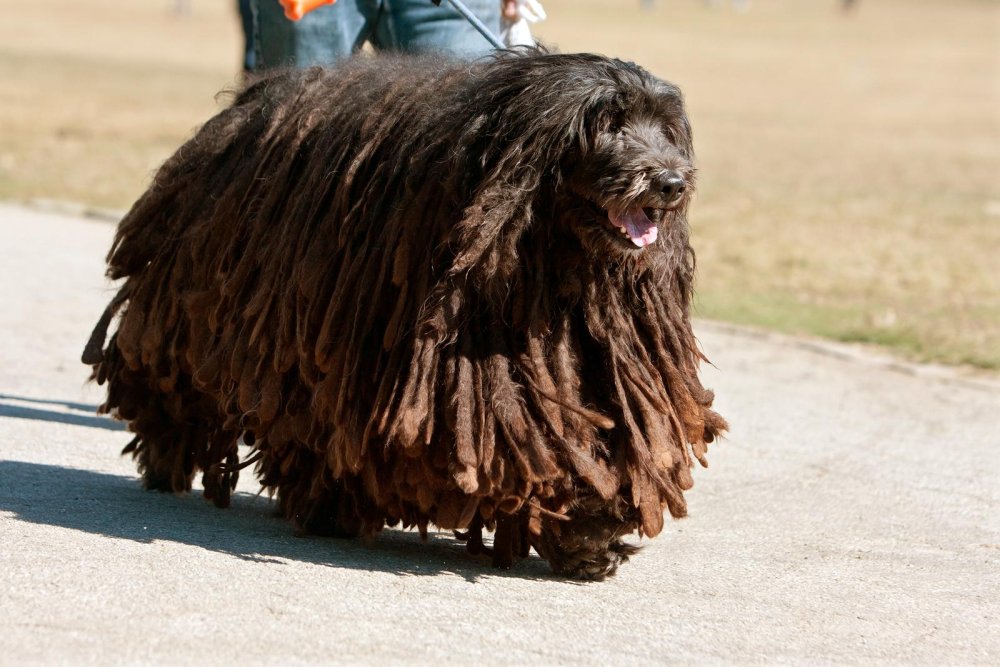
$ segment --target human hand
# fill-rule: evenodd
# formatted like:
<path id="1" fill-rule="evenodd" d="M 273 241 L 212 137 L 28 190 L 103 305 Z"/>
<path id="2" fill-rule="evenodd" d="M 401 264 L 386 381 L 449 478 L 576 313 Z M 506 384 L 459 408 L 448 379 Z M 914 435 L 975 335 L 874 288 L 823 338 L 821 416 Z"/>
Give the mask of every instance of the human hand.
<path id="1" fill-rule="evenodd" d="M 535 23 L 546 18 L 546 14 L 542 6 L 538 0 L 501 0 L 502 6 L 502 16 L 504 20 L 512 23 L 524 19 L 531 23 Z"/>

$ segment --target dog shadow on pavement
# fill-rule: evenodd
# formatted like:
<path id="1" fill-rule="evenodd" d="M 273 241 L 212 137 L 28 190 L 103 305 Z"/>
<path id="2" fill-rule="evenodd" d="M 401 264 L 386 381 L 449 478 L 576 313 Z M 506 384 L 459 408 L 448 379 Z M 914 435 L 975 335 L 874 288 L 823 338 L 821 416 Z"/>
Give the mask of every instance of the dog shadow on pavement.
<path id="1" fill-rule="evenodd" d="M 59 423 L 118 431 L 125 431 L 124 424 L 109 417 L 96 415 L 98 406 L 94 405 L 68 401 L 32 398 L 0 393 L 0 417 L 24 419 Z"/>
<path id="2" fill-rule="evenodd" d="M 266 496 L 235 492 L 230 508 L 221 510 L 204 501 L 199 490 L 181 496 L 142 490 L 139 479 L 81 469 L 22 461 L 0 460 L 0 512 L 10 512 L 15 520 L 62 527 L 147 544 L 164 540 L 187 544 L 250 561 L 271 563 L 279 567 L 287 561 L 299 561 L 333 567 L 416 576 L 454 574 L 470 582 L 493 576 L 552 581 L 554 577 L 545 562 L 533 554 L 507 571 L 492 569 L 487 558 L 467 556 L 464 545 L 447 534 L 430 534 L 423 544 L 417 532 L 386 529 L 371 540 L 297 537 L 289 523 L 275 514 L 277 504 Z"/>

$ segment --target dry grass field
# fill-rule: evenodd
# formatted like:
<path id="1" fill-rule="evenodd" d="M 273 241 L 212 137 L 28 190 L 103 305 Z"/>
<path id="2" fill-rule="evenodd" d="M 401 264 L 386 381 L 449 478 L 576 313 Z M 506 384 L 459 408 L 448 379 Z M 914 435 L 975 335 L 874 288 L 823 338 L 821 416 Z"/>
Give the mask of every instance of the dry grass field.
<path id="1" fill-rule="evenodd" d="M 652 11 L 640 11 L 638 0 L 544 0 L 551 19 L 537 31 L 544 40 L 564 51 L 597 51 L 637 61 L 686 90 L 699 150 L 700 191 L 692 216 L 699 259 L 699 316 L 887 346 L 911 358 L 1000 369 L 1000 3 L 987 0 L 860 0 L 857 12 L 842 15 L 835 0 L 756 0 L 748 13 L 709 7 L 701 0 L 660 0 Z M 35 3 L 0 1 L 0 199 L 57 198 L 122 209 L 140 193 L 156 165 L 217 108 L 214 93 L 236 81 L 239 37 L 233 1 L 193 0 L 193 15 L 174 18 L 168 0 L 50 0 Z"/>

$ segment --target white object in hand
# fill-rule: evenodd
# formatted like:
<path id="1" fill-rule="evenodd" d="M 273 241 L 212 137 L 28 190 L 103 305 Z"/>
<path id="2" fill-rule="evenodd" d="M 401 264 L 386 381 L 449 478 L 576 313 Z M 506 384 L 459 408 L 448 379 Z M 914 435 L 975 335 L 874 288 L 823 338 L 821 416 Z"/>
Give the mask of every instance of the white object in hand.
<path id="1" fill-rule="evenodd" d="M 541 4 L 536 0 L 517 0 L 517 19 L 513 20 L 502 18 L 501 40 L 509 47 L 514 46 L 532 46 L 536 44 L 530 30 L 530 24 L 545 20 L 547 16 Z"/>

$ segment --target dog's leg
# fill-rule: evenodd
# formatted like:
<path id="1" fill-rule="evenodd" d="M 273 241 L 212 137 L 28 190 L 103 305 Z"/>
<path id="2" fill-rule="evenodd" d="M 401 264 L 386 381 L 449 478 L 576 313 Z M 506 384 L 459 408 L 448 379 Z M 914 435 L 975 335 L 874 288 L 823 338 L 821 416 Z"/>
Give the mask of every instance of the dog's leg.
<path id="1" fill-rule="evenodd" d="M 135 436 L 121 453 L 133 455 L 146 489 L 177 493 L 190 491 L 196 470 L 205 470 L 205 497 L 220 507 L 227 506 L 236 481 L 237 435 L 222 428 L 222 421 L 213 402 L 195 390 L 186 376 L 180 375 L 171 383 L 170 391 L 162 391 L 158 380 L 148 378 L 149 368 L 130 369 L 125 362 L 113 339 L 95 369 L 95 375 L 99 382 L 108 382 L 108 398 L 100 411 L 126 421 Z M 210 471 L 213 465 L 226 460 L 232 470 Z"/>
<path id="2" fill-rule="evenodd" d="M 347 488 L 348 481 L 334 480 L 323 462 L 311 449 L 291 440 L 275 448 L 267 446 L 262 447 L 263 458 L 260 467 L 261 486 L 276 488 L 280 514 L 289 519 L 300 533 L 342 538 L 355 537 L 362 533 L 363 524 L 361 510 L 356 495 Z"/>
<path id="3" fill-rule="evenodd" d="M 528 533 L 528 515 L 522 512 L 518 515 L 497 514 L 497 521 L 492 554 L 492 566 L 499 569 L 510 569 L 516 559 L 522 559 L 528 556 L 530 549 L 530 545 Z"/>
<path id="4" fill-rule="evenodd" d="M 341 538 L 355 538 L 361 533 L 361 522 L 357 514 L 353 497 L 345 492 L 337 482 L 332 488 L 326 490 L 317 497 L 312 499 L 290 517 L 302 530 L 311 534 Z"/>
<path id="5" fill-rule="evenodd" d="M 485 546 L 482 535 L 483 527 L 483 522 L 481 516 L 477 513 L 474 517 L 467 531 L 454 531 L 455 537 L 460 540 L 466 542 L 466 550 L 468 554 L 475 556 L 482 554 L 493 556 L 493 549 Z"/>

